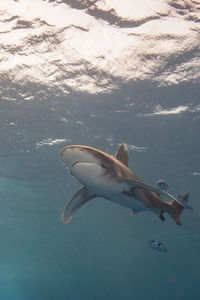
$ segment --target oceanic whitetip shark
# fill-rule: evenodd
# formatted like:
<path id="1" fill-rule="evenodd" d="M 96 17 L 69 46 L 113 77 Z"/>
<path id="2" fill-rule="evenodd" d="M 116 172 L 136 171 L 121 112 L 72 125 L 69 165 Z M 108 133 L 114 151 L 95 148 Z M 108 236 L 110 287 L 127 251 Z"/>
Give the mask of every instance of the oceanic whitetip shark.
<path id="1" fill-rule="evenodd" d="M 69 222 L 76 211 L 90 200 L 96 197 L 101 197 L 126 207 L 131 208 L 131 215 L 135 215 L 143 211 L 150 211 L 154 212 L 164 221 L 165 219 L 163 215 L 166 212 L 172 217 L 176 224 L 181 225 L 180 215 L 184 208 L 184 206 L 174 197 L 168 193 L 158 188 L 143 182 L 128 167 L 128 151 L 125 144 L 121 144 L 118 149 L 114 157 L 104 152 L 94 148 L 86 146 L 76 145 L 67 146 L 62 149 L 60 153 L 63 160 L 71 172 L 71 174 L 77 178 L 83 186 L 79 189 L 69 201 L 62 215 L 62 220 L 65 224 Z M 161 196 L 166 196 L 172 201 L 168 202 L 163 200 Z"/>

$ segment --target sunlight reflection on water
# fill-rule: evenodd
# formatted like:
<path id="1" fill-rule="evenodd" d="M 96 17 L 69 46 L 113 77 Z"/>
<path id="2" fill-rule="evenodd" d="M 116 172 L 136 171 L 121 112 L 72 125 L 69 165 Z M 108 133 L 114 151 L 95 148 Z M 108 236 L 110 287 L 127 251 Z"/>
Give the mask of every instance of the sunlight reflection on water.
<path id="1" fill-rule="evenodd" d="M 130 83 L 139 80 L 150 79 L 161 85 L 176 84 L 187 81 L 199 81 L 200 73 L 198 66 L 200 65 L 198 50 L 200 45 L 199 38 L 199 14 L 200 10 L 199 5 L 194 2 L 188 6 L 187 1 L 183 1 L 180 5 L 179 1 L 167 2 L 163 0 L 149 3 L 147 6 L 145 1 L 134 1 L 126 0 L 126 5 L 121 5 L 120 1 L 107 0 L 107 1 L 88 2 L 87 9 L 75 9 L 76 1 L 67 3 L 45 2 L 41 0 L 34 1 L 31 5 L 27 0 L 15 1 L 10 0 L 0 3 L 1 15 L 1 66 L 0 71 L 2 76 L 7 77 L 21 84 L 32 82 L 43 84 L 49 87 L 54 87 L 63 92 L 79 91 L 93 93 L 110 92 L 120 87 L 121 81 Z M 34 95 L 29 95 L 23 98 L 29 101 L 34 99 Z M 113 17 L 117 21 L 112 23 Z"/>

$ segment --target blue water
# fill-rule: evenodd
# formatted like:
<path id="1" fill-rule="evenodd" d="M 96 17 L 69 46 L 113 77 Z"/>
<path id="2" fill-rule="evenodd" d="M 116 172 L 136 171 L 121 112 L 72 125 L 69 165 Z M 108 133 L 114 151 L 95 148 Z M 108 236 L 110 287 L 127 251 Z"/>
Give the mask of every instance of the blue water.
<path id="1" fill-rule="evenodd" d="M 63 81 L 64 75 L 60 69 L 61 79 L 50 84 L 47 73 L 38 83 L 33 75 L 32 80 L 19 79 L 13 75 L 22 72 L 27 66 L 19 63 L 19 69 L 12 66 L 10 70 L 1 69 L 0 132 L 0 237 L 0 299 L 19 300 L 85 299 L 89 300 L 150 299 L 158 300 L 179 299 L 198 299 L 200 279 L 199 239 L 200 211 L 198 190 L 200 181 L 200 165 L 199 161 L 200 145 L 200 85 L 197 77 L 192 78 L 186 73 L 186 80 L 162 85 L 163 76 L 158 81 L 150 78 L 127 81 L 111 75 L 114 88 L 106 89 L 107 84 L 100 83 L 102 91 L 81 90 L 84 84 L 80 81 L 75 88 L 68 83 L 66 87 L 67 93 L 63 93 Z M 132 217 L 129 209 L 115 204 L 101 198 L 95 198 L 77 212 L 70 223 L 66 225 L 62 223 L 61 214 L 67 202 L 81 185 L 68 171 L 60 158 L 59 152 L 65 145 L 78 144 L 92 146 L 114 155 L 115 151 L 123 141 L 129 146 L 129 168 L 146 182 L 155 185 L 157 180 L 161 178 L 167 181 L 170 186 L 169 192 L 174 195 L 190 192 L 190 205 L 194 207 L 194 212 L 185 209 L 181 217 L 182 226 L 177 226 L 167 214 L 165 223 L 161 221 L 155 214 L 146 212 Z M 191 67 L 197 75 L 199 51 L 190 53 L 183 49 L 181 66 L 191 61 Z M 10 49 L 7 53 L 10 58 L 17 57 L 21 51 L 38 52 L 35 46 L 22 39 L 23 44 L 21 49 Z M 148 241 L 153 239 L 161 241 L 167 246 L 169 257 L 150 248 Z M 76 10 L 82 10 L 86 7 L 75 1 L 60 1 Z M 98 80 L 103 74 L 90 69 L 88 78 Z M 174 60 L 169 55 L 167 69 L 173 73 Z M 44 48 L 39 54 L 44 57 L 53 50 Z M 71 78 L 82 75 L 78 71 L 68 74 Z M 19 9 L 27 1 L 19 1 L 14 5 Z M 4 9 L 10 16 L 14 14 L 10 7 Z M 14 20 L 3 19 L 2 24 L 6 24 Z M 87 69 L 87 64 L 84 60 L 79 63 Z M 20 16 L 18 9 L 18 19 L 24 20 L 24 15 Z M 2 43 L 5 50 L 7 45 L 4 39 Z M 174 9 L 185 11 L 177 5 Z M 18 26 L 25 26 L 23 22 L 18 22 Z M 29 30 L 27 23 L 23 30 Z M 12 27 L 9 32 L 17 31 Z M 147 57 L 146 64 L 152 59 Z M 35 69 L 30 69 L 34 76 Z M 196 59 L 195 66 L 192 59 Z"/>

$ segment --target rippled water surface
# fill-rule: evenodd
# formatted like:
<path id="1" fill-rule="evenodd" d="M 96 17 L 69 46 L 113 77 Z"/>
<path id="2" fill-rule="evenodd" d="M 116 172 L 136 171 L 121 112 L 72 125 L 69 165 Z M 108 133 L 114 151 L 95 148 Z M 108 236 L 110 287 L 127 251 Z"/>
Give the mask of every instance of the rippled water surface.
<path id="1" fill-rule="evenodd" d="M 85 0 L 35 1 L 21 0 L 0 1 L 0 188 L 0 232 L 1 236 L 0 257 L 1 268 L 0 279 L 0 298 L 10 300 L 92 299 L 139 300 L 197 299 L 200 284 L 199 257 L 200 240 L 199 235 L 200 222 L 198 189 L 200 181 L 200 82 L 200 2 L 196 0 L 156 0 Z M 60 216 L 68 200 L 81 185 L 70 174 L 61 161 L 59 152 L 64 145 L 81 144 L 93 146 L 113 155 L 121 142 L 128 144 L 130 168 L 145 181 L 154 185 L 159 178 L 165 179 L 170 185 L 169 192 L 175 195 L 190 192 L 190 205 L 194 207 L 194 211 L 184 210 L 182 217 L 182 227 L 177 226 L 168 215 L 164 223 L 153 213 L 144 213 L 131 218 L 130 210 L 101 198 L 94 199 L 77 212 L 68 226 L 63 224 Z M 150 248 L 147 242 L 152 239 L 161 240 L 168 247 L 169 257 Z"/>

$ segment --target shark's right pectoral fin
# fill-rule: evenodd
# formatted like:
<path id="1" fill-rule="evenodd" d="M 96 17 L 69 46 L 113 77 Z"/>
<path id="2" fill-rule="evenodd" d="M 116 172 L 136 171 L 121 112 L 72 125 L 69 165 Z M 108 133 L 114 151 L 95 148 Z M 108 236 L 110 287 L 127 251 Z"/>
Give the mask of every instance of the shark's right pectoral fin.
<path id="1" fill-rule="evenodd" d="M 138 180 L 131 179 L 123 177 L 120 177 L 120 179 L 124 184 L 124 190 L 126 193 L 126 189 L 128 191 L 132 189 L 142 189 L 147 190 L 151 192 L 153 192 L 157 194 L 166 196 L 167 197 L 172 200 L 179 202 L 180 206 L 182 204 L 174 197 L 168 193 L 158 188 L 151 185 Z"/>
<path id="2" fill-rule="evenodd" d="M 85 203 L 94 198 L 98 196 L 89 192 L 86 187 L 85 188 L 84 186 L 80 188 L 69 201 L 63 212 L 62 216 L 62 220 L 65 224 L 69 223 L 73 216 L 75 212 L 85 204 Z"/>
<path id="3" fill-rule="evenodd" d="M 126 193 L 130 191 L 132 189 L 142 189 L 162 195 L 166 196 L 170 199 L 172 200 L 172 201 L 168 203 L 168 209 L 167 211 L 174 220 L 175 221 L 177 225 L 181 225 L 180 216 L 184 208 L 184 207 L 175 197 L 164 191 L 151 185 L 150 185 L 138 180 L 128 179 L 130 178 L 125 178 L 121 177 L 120 179 L 123 184 L 124 184 L 124 192 Z M 161 212 L 160 216 L 161 220 L 165 221 L 164 220 L 163 212 Z"/>

